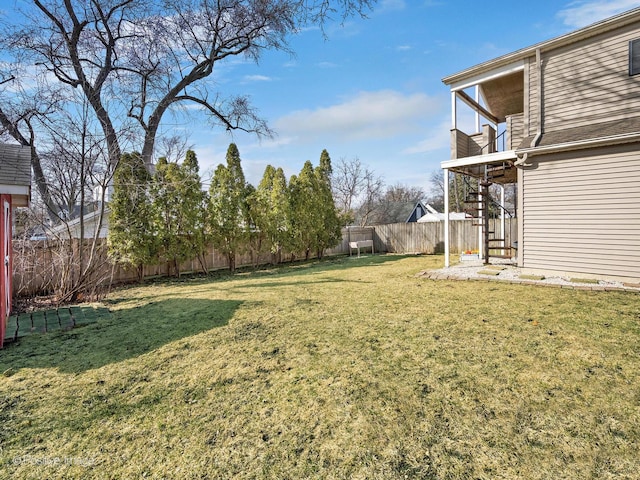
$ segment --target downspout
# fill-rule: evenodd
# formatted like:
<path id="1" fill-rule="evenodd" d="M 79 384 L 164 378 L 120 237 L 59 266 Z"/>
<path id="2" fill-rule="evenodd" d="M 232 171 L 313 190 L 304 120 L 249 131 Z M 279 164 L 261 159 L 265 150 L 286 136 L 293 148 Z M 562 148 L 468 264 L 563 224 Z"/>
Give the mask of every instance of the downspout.
<path id="1" fill-rule="evenodd" d="M 530 145 L 531 148 L 536 148 L 542 136 L 543 108 L 543 100 L 542 96 L 543 92 L 542 64 L 540 48 L 536 48 L 536 68 L 538 81 L 537 82 L 537 100 L 538 98 L 537 107 L 537 123 L 536 134 Z M 514 166 L 518 167 L 523 166 L 531 166 L 525 162 L 528 160 L 528 153 L 525 153 L 514 162 Z"/>

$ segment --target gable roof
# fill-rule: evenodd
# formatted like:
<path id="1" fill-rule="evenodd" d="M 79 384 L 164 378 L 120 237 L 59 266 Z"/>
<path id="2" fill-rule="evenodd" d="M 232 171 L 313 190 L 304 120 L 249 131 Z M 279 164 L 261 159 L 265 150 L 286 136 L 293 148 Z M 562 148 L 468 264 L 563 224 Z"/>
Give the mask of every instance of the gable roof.
<path id="1" fill-rule="evenodd" d="M 0 184 L 9 185 L 30 186 L 31 177 L 30 152 L 30 148 L 19 145 L 5 144 L 0 144 Z"/>
<path id="2" fill-rule="evenodd" d="M 0 194 L 7 194 L 11 195 L 13 206 L 27 206 L 30 198 L 31 180 L 31 154 L 30 147 L 24 147 L 19 145 L 5 144 L 0 144 Z"/>

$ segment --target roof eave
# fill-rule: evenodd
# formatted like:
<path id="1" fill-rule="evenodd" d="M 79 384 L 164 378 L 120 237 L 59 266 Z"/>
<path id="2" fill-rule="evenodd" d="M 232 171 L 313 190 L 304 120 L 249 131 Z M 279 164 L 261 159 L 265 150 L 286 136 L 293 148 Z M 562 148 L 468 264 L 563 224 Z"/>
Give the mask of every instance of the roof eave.
<path id="1" fill-rule="evenodd" d="M 585 149 L 640 142 L 640 132 L 634 132 L 632 133 L 582 140 L 528 148 L 517 149 L 515 153 L 519 158 L 526 154 L 530 156 L 557 153 L 567 151 Z"/>
<path id="2" fill-rule="evenodd" d="M 6 194 L 11 196 L 12 203 L 14 207 L 21 207 L 28 206 L 30 201 L 31 193 L 31 189 L 30 185 L 1 184 L 0 185 L 0 194 Z"/>

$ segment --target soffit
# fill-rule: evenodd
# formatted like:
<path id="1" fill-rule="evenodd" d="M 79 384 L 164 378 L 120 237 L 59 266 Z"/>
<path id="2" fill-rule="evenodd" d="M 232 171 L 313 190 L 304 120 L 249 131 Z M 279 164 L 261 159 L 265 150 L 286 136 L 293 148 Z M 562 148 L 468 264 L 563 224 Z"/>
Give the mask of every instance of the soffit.
<path id="1" fill-rule="evenodd" d="M 480 85 L 482 95 L 488 110 L 502 122 L 506 121 L 506 116 L 524 112 L 524 74 L 522 70 L 514 73 L 496 78 L 485 82 Z"/>

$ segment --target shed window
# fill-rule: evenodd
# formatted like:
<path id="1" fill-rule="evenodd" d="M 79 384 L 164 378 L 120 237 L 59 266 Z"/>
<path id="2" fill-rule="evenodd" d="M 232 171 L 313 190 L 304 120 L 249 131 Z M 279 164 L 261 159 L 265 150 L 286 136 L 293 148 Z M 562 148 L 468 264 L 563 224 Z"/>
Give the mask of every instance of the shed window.
<path id="1" fill-rule="evenodd" d="M 636 39 L 629 42 L 629 75 L 632 76 L 640 73 L 640 39 Z"/>

